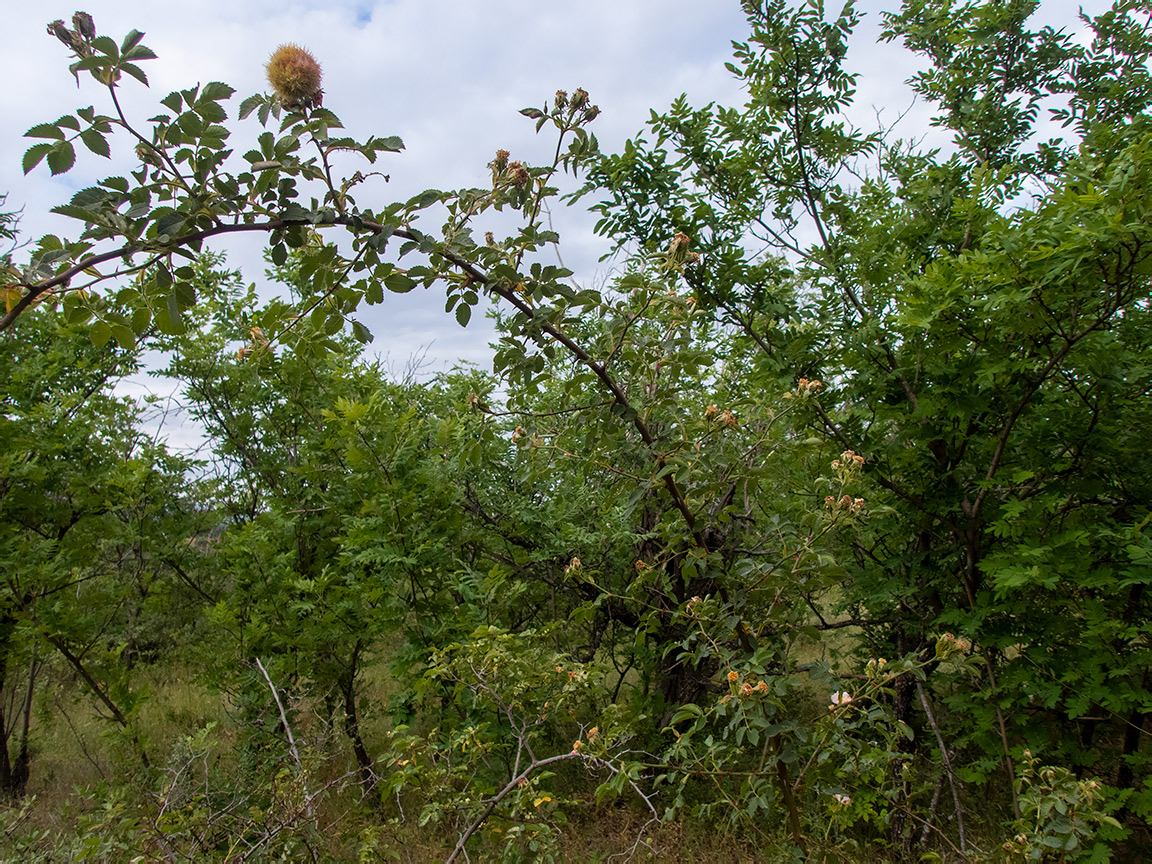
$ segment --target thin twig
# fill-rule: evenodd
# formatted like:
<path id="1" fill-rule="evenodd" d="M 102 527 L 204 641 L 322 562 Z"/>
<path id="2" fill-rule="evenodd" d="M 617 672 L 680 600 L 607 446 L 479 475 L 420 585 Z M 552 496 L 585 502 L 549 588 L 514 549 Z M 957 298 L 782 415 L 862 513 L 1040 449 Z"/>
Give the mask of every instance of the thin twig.
<path id="1" fill-rule="evenodd" d="M 951 788 L 954 804 L 961 852 L 965 852 L 965 834 L 963 816 L 956 780 L 946 746 L 939 727 L 935 719 L 921 682 L 917 678 L 916 686 L 920 699 L 930 725 L 934 733 L 940 748 L 942 763 Z"/>

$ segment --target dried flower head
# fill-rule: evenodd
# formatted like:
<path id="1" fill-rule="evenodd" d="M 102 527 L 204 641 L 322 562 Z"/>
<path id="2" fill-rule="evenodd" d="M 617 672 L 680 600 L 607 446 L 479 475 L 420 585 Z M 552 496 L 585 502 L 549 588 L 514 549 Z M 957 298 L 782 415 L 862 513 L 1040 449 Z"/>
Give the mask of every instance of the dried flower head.
<path id="1" fill-rule="evenodd" d="M 739 674 L 734 669 L 727 674 L 727 680 L 732 683 L 735 683 L 739 678 Z"/>
<path id="2" fill-rule="evenodd" d="M 51 22 L 47 26 L 47 32 L 55 37 L 76 54 L 82 56 L 87 52 L 87 47 L 82 40 L 67 27 L 61 18 Z"/>
<path id="3" fill-rule="evenodd" d="M 96 35 L 93 19 L 90 14 L 80 11 L 76 11 L 73 16 L 72 21 L 76 33 L 86 41 L 90 41 L 94 39 Z"/>
<path id="4" fill-rule="evenodd" d="M 503 172 L 508 165 L 510 155 L 509 151 L 500 148 L 496 153 L 494 160 L 490 163 L 490 167 L 497 172 Z"/>
<path id="5" fill-rule="evenodd" d="M 527 168 L 520 161 L 514 161 L 508 164 L 508 169 L 512 183 L 516 186 L 523 186 L 529 183 L 531 176 Z"/>
<path id="6" fill-rule="evenodd" d="M 280 102 L 287 107 L 314 107 L 320 105 L 322 100 L 322 73 L 320 65 L 309 51 L 297 45 L 289 43 L 281 46 L 272 54 L 265 67 L 268 80 Z"/>

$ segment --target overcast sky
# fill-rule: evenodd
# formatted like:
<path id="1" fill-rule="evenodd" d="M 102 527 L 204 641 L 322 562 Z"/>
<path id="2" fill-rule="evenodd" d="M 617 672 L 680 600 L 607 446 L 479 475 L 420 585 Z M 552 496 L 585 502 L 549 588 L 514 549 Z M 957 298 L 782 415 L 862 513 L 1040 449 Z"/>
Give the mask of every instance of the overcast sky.
<path id="1" fill-rule="evenodd" d="M 93 16 L 99 32 L 120 40 L 131 28 L 140 29 L 159 59 L 142 64 L 152 82 L 150 91 L 127 79 L 122 87 L 130 116 L 142 119 L 157 113 L 157 101 L 172 90 L 219 79 L 237 88 L 230 114 L 245 96 L 266 89 L 262 64 L 279 43 L 294 42 L 308 47 L 324 67 L 325 106 L 338 113 L 351 136 L 401 135 L 408 149 L 382 158 L 392 181 L 358 197 L 362 205 L 374 207 L 427 188 L 448 189 L 489 183 L 487 164 L 499 147 L 528 162 L 547 162 L 554 140 L 535 134 L 518 109 L 542 103 L 558 89 L 586 88 L 603 112 L 592 128 L 605 150 L 616 150 L 643 126 L 651 107 L 662 111 L 678 94 L 687 93 L 692 103 L 741 104 L 740 89 L 724 68 L 734 39 L 746 38 L 746 23 L 737 0 L 585 0 L 575 3 L 540 0 L 199 0 L 188 4 L 103 0 L 76 0 Z M 27 128 L 90 104 L 111 113 L 96 82 L 82 76 L 79 90 L 67 70 L 68 50 L 44 31 L 48 20 L 71 18 L 72 6 L 3 0 L 7 80 L 0 91 L 0 190 L 9 192 L 7 209 L 24 208 L 22 230 L 31 238 L 49 232 L 76 237 L 78 224 L 46 211 L 105 175 L 123 174 L 137 164 L 129 141 L 114 145 L 111 163 L 81 149 L 75 169 L 54 179 L 43 164 L 26 179 L 19 169 Z M 362 316 L 377 337 L 371 348 L 400 365 L 423 348 L 438 369 L 461 359 L 487 365 L 490 330 L 479 317 L 464 331 L 443 310 L 443 294 L 435 290 L 391 297 Z M 911 94 L 904 82 L 918 66 L 898 45 L 877 45 L 879 2 L 858 3 L 866 16 L 848 57 L 860 75 L 858 122 L 867 122 L 876 107 L 890 120 L 910 106 Z M 606 265 L 596 263 L 608 246 L 590 232 L 594 220 L 582 211 L 554 212 L 566 262 L 582 281 L 601 282 Z M 229 244 L 230 264 L 242 267 L 248 280 L 261 281 L 260 245 Z M 1077 3 L 1049 0 L 1041 5 L 1044 19 L 1074 24 Z M 252 117 L 235 130 L 230 145 L 242 154 L 261 129 Z M 916 105 L 905 122 L 922 130 L 929 111 Z M 1083 5 L 1098 12 L 1103 2 Z"/>

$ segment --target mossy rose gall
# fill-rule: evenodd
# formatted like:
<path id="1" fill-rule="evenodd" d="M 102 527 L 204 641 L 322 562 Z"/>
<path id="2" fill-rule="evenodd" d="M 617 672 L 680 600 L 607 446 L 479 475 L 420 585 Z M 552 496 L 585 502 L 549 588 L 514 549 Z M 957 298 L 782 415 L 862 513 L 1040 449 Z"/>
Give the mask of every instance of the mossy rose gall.
<path id="1" fill-rule="evenodd" d="M 268 80 L 280 101 L 287 107 L 315 107 L 322 103 L 322 72 L 319 64 L 308 50 L 294 44 L 285 44 L 276 49 L 265 66 Z"/>

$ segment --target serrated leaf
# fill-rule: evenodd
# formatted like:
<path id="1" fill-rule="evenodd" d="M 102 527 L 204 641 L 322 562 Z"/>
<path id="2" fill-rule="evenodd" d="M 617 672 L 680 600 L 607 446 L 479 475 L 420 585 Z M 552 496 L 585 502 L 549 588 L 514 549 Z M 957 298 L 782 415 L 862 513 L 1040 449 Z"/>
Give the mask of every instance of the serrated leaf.
<path id="1" fill-rule="evenodd" d="M 374 337 L 370 330 L 358 321 L 352 321 L 352 329 L 354 337 L 364 345 L 373 341 Z"/>
<path id="2" fill-rule="evenodd" d="M 194 110 L 207 121 L 214 124 L 219 123 L 227 119 L 227 113 L 224 108 L 217 103 L 212 101 L 207 101 L 202 98 L 196 105 Z"/>
<path id="3" fill-rule="evenodd" d="M 119 56 L 119 49 L 114 40 L 107 36 L 97 36 L 91 43 L 94 48 L 102 53 L 114 58 Z"/>
<path id="4" fill-rule="evenodd" d="M 44 123 L 32 127 L 25 133 L 24 137 L 41 138 L 46 138 L 62 140 L 66 137 L 63 131 L 59 129 L 56 125 Z"/>
<path id="5" fill-rule="evenodd" d="M 470 320 L 472 309 L 472 307 L 464 303 L 461 303 L 456 306 L 455 317 L 460 326 L 466 327 Z"/>
<path id="6" fill-rule="evenodd" d="M 87 222 L 93 221 L 95 214 L 88 209 L 69 204 L 67 205 L 60 205 L 51 209 L 50 212 Z"/>
<path id="7" fill-rule="evenodd" d="M 531 119 L 537 119 L 547 116 L 539 109 L 530 107 L 519 110 L 520 114 Z"/>
<path id="8" fill-rule="evenodd" d="M 230 98 L 236 92 L 234 88 L 225 83 L 217 81 L 213 81 L 204 86 L 200 95 L 200 100 L 221 100 Z"/>
<path id="9" fill-rule="evenodd" d="M 122 71 L 127 73 L 139 81 L 146 86 L 150 86 L 146 74 L 138 67 L 131 63 L 122 63 L 119 67 Z"/>
<path id="10" fill-rule="evenodd" d="M 174 113 L 178 114 L 182 106 L 182 99 L 181 94 L 177 91 L 173 91 L 161 100 L 162 104 Z"/>
<path id="11" fill-rule="evenodd" d="M 243 100 L 239 108 L 238 117 L 242 120 L 246 118 L 263 102 L 264 97 L 259 94 L 255 94 Z"/>
<path id="12" fill-rule="evenodd" d="M 122 41 L 120 48 L 121 53 L 127 52 L 139 44 L 145 34 L 140 30 L 132 29 L 125 37 Z"/>
<path id="13" fill-rule="evenodd" d="M 414 204 L 416 208 L 423 209 L 431 206 L 439 201 L 443 194 L 438 190 L 431 189 L 423 192 L 409 201 L 410 206 Z"/>
<path id="14" fill-rule="evenodd" d="M 196 304 L 196 294 L 193 286 L 186 282 L 179 282 L 175 284 L 174 292 L 178 303 L 181 309 L 186 308 L 190 308 Z"/>
<path id="15" fill-rule="evenodd" d="M 122 59 L 126 60 L 139 61 L 152 59 L 156 59 L 157 55 L 150 49 L 145 46 L 139 45 L 122 54 Z"/>
<path id="16" fill-rule="evenodd" d="M 24 174 L 30 173 L 43 159 L 52 148 L 53 144 L 42 143 L 34 145 L 26 151 L 23 157 L 23 168 Z"/>
<path id="17" fill-rule="evenodd" d="M 94 129 L 90 128 L 81 133 L 80 137 L 84 144 L 95 154 L 108 158 L 110 157 L 110 151 L 109 146 L 105 138 L 98 132 Z"/>
<path id="18" fill-rule="evenodd" d="M 47 153 L 47 162 L 52 174 L 57 175 L 67 172 L 75 164 L 75 152 L 73 146 L 68 141 L 61 141 L 54 145 Z"/>

